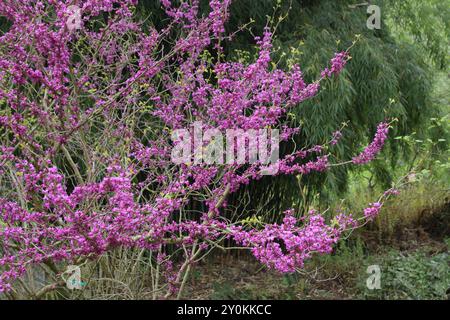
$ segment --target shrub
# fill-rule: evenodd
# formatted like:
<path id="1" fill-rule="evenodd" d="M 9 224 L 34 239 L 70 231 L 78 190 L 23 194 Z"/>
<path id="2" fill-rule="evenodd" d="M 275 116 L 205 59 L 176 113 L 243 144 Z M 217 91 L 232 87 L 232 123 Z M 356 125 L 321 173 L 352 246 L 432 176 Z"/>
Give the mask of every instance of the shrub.
<path id="1" fill-rule="evenodd" d="M 232 34 L 225 33 L 224 25 L 228 18 L 230 1 L 210 0 L 208 14 L 198 14 L 198 0 L 176 5 L 167 0 L 161 2 L 167 16 L 163 29 L 145 26 L 134 18 L 136 0 L 78 1 L 79 7 L 68 6 L 72 1 L 1 1 L 0 12 L 12 25 L 0 39 L 0 170 L 1 175 L 0 222 L 0 268 L 0 290 L 12 295 L 11 284 L 15 283 L 28 297 L 39 298 L 64 286 L 61 267 L 66 263 L 80 265 L 120 248 L 138 248 L 138 259 L 150 259 L 154 297 L 181 294 L 193 264 L 227 239 L 252 252 L 260 262 L 281 272 L 295 272 L 315 253 L 329 254 L 343 232 L 366 223 L 375 217 L 388 193 L 372 204 L 359 216 L 341 213 L 329 224 L 318 210 L 299 220 L 293 210 L 286 211 L 282 224 L 268 224 L 259 220 L 248 222 L 226 219 L 220 215 L 228 196 L 250 181 L 261 179 L 266 168 L 262 161 L 246 165 L 236 163 L 213 166 L 202 163 L 173 164 L 170 158 L 172 147 L 178 142 L 172 139 L 175 129 L 190 129 L 193 123 L 200 121 L 208 128 L 265 130 L 269 127 L 280 128 L 282 140 L 289 140 L 299 131 L 283 121 L 287 112 L 318 92 L 322 80 L 339 74 L 350 58 L 347 51 L 337 52 L 315 82 L 307 84 L 298 65 L 286 72 L 271 64 L 272 32 L 269 25 L 255 41 L 259 48 L 256 61 L 246 64 L 223 60 L 221 43 L 232 40 Z M 307 174 L 349 164 L 361 165 L 373 160 L 386 141 L 390 125 L 389 121 L 379 124 L 374 141 L 350 162 L 334 164 L 330 156 L 341 135 L 338 130 L 325 144 L 294 151 L 277 162 L 278 174 Z M 33 292 L 20 278 L 33 266 L 42 266 L 53 282 Z"/>

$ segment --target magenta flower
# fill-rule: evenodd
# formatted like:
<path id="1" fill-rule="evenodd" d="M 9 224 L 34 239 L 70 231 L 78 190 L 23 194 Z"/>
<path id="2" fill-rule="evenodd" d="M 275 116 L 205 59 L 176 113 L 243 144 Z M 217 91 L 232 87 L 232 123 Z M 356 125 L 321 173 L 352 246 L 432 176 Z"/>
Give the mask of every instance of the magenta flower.
<path id="1" fill-rule="evenodd" d="M 373 142 L 359 155 L 353 158 L 352 162 L 355 164 L 365 164 L 373 160 L 382 149 L 388 136 L 389 128 L 389 124 L 383 122 L 378 125 L 376 133 Z"/>

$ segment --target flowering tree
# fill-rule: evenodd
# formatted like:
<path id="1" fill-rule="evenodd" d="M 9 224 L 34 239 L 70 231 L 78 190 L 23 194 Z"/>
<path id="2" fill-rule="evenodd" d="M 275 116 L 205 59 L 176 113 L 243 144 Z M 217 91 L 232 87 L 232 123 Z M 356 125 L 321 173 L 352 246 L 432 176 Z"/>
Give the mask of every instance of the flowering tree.
<path id="1" fill-rule="evenodd" d="M 64 263 L 78 264 L 98 257 L 119 247 L 138 248 L 154 252 L 158 270 L 165 281 L 155 284 L 155 292 L 165 290 L 167 297 L 182 291 L 192 265 L 226 238 L 251 251 L 260 262 L 281 272 L 295 272 L 315 253 L 329 253 L 344 232 L 362 225 L 376 216 L 389 192 L 367 208 L 362 215 L 341 214 L 328 224 L 320 212 L 313 211 L 301 219 L 288 209 L 282 224 L 255 224 L 229 220 L 221 215 L 229 194 L 263 175 L 261 162 L 250 164 L 173 164 L 170 157 L 174 142 L 170 139 L 174 130 L 188 128 L 196 121 L 201 121 L 206 128 L 254 130 L 280 128 L 282 141 L 289 140 L 300 128 L 288 128 L 285 118 L 290 109 L 301 107 L 301 102 L 317 94 L 321 80 L 338 75 L 350 58 L 348 51 L 337 53 L 315 82 L 306 84 L 298 65 L 286 72 L 271 64 L 272 34 L 268 27 L 255 40 L 259 50 L 257 60 L 248 65 L 224 60 L 221 44 L 232 39 L 233 35 L 224 32 L 231 0 L 209 0 L 209 13 L 200 15 L 198 0 L 176 2 L 161 1 L 169 20 L 164 29 L 147 28 L 134 18 L 136 0 L 84 0 L 80 1 L 28 0 L 2 0 L 0 4 L 0 12 L 12 25 L 0 38 L 0 269 L 0 292 L 10 292 L 13 284 L 33 265 L 45 264 L 58 276 Z M 303 175 L 351 163 L 332 163 L 330 155 L 341 134 L 338 130 L 328 143 L 292 152 L 277 162 L 278 174 Z M 350 162 L 357 165 L 369 163 L 382 148 L 388 134 L 389 124 L 381 122 L 373 142 Z M 61 285 L 59 281 L 30 296 L 37 298 Z M 202 210 L 193 209 L 192 203 L 201 204 Z"/>

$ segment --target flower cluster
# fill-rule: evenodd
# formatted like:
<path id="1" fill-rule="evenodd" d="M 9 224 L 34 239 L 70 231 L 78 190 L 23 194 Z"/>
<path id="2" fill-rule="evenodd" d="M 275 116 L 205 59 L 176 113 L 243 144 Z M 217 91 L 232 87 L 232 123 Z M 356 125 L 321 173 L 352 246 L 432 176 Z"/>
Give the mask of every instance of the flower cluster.
<path id="1" fill-rule="evenodd" d="M 257 259 L 262 263 L 283 273 L 290 273 L 295 272 L 297 268 L 302 268 L 305 260 L 311 257 L 313 253 L 317 253 L 322 254 L 331 252 L 334 244 L 338 241 L 339 231 L 327 225 L 323 216 L 317 213 L 312 212 L 307 221 L 303 221 L 303 227 L 297 226 L 298 220 L 288 211 L 281 225 L 268 225 L 261 231 L 253 230 L 247 231 L 242 227 L 232 227 L 231 232 L 234 239 L 241 245 L 251 247 L 252 252 Z"/>
<path id="2" fill-rule="evenodd" d="M 256 259 L 269 267 L 277 270 L 283 273 L 291 273 L 303 267 L 305 260 L 309 259 L 314 254 L 327 254 L 332 252 L 334 244 L 338 242 L 341 236 L 345 231 L 357 228 L 367 221 L 371 221 L 378 215 L 382 205 L 381 203 L 374 203 L 364 210 L 364 215 L 361 219 L 354 218 L 352 214 L 346 214 L 342 213 L 335 216 L 332 224 L 327 224 L 323 215 L 315 210 L 311 210 L 307 216 L 301 219 L 295 218 L 293 210 L 289 210 L 284 213 L 285 217 L 282 224 L 278 225 L 274 224 L 266 225 L 263 230 L 246 230 L 245 226 L 234 226 L 230 227 L 230 234 L 237 243 L 250 248 Z"/>
<path id="3" fill-rule="evenodd" d="M 377 202 L 373 203 L 371 203 L 369 207 L 365 209 L 364 210 L 364 215 L 367 220 L 373 220 L 379 213 L 381 209 L 382 205 L 381 203 Z"/>
<path id="4" fill-rule="evenodd" d="M 322 72 L 322 77 L 331 77 L 333 73 L 334 74 L 338 74 L 342 71 L 346 64 L 349 57 L 347 52 L 339 52 L 341 53 L 336 53 L 333 59 L 331 59 L 331 68 L 325 68 Z"/>
<path id="5" fill-rule="evenodd" d="M 389 124 L 383 122 L 378 125 L 376 133 L 373 142 L 360 154 L 352 159 L 353 164 L 365 164 L 373 160 L 382 149 L 388 136 L 389 130 Z"/>

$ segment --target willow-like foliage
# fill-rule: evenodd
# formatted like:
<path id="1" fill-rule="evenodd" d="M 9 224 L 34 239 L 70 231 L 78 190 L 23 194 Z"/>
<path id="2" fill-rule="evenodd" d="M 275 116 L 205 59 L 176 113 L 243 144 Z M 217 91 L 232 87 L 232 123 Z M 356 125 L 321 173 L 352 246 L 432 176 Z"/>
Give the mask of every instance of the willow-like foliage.
<path id="1" fill-rule="evenodd" d="M 359 39 L 350 52 L 352 59 L 339 77 L 324 83 L 319 95 L 292 111 L 290 115 L 293 123 L 302 127 L 302 132 L 296 140 L 297 144 L 308 146 L 319 144 L 328 139 L 343 122 L 349 121 L 349 125 L 343 130 L 344 138 L 338 146 L 337 158 L 347 160 L 360 151 L 362 146 L 357 141 L 370 141 L 377 124 L 387 118 L 399 118 L 391 137 L 421 132 L 427 119 L 435 114 L 430 99 L 433 72 L 420 41 L 416 43 L 398 36 L 386 23 L 383 14 L 381 30 L 369 30 L 366 25 L 367 18 L 366 7 L 350 8 L 354 1 L 282 1 L 278 8 L 275 1 L 261 1 L 241 0 L 234 8 L 231 21 L 234 27 L 244 24 L 249 16 L 255 20 L 253 31 L 260 30 L 268 22 L 273 25 L 277 23 L 276 18 L 271 20 L 266 16 L 282 15 L 290 5 L 289 15 L 277 28 L 277 58 L 285 67 L 298 62 L 309 80 L 314 82 L 335 51 L 344 50 L 351 45 L 355 37 Z M 319 197 L 324 207 L 332 195 L 340 195 L 346 191 L 349 172 L 344 167 L 322 174 L 311 175 L 306 178 L 270 177 L 249 186 L 234 198 L 238 211 L 244 207 L 238 204 L 244 199 L 255 199 L 245 209 L 250 215 L 269 211 L 267 216 L 275 220 L 284 209 L 297 204 L 300 213 L 314 197 Z M 391 184 L 392 173 L 399 158 L 408 159 L 408 150 L 395 140 L 383 154 L 392 161 L 376 161 L 367 167 L 374 175 L 374 181 L 387 186 Z M 237 46 L 228 49 L 229 54 L 241 59 L 246 56 L 252 57 L 251 32 L 238 34 Z M 389 1 L 380 4 L 382 13 L 390 16 L 398 8 Z M 430 48 L 429 54 L 439 56 L 438 49 Z"/>

